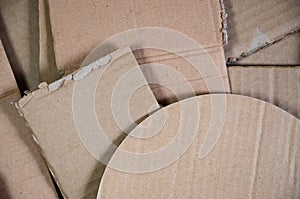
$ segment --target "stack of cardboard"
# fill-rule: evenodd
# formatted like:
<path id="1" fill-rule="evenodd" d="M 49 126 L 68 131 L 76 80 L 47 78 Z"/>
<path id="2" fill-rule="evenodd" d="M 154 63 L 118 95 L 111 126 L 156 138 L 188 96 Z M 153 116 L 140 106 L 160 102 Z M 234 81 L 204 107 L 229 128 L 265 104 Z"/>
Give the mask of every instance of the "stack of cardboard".
<path id="1" fill-rule="evenodd" d="M 147 1 L 143 0 L 108 1 L 86 0 L 25 0 L 19 1 L 1 0 L 0 5 L 1 22 L 0 33 L 2 42 L 0 46 L 0 125 L 0 198 L 194 198 L 300 198 L 300 192 L 300 38 L 300 4 L 298 0 L 267 0 L 262 2 L 257 0 L 188 0 Z"/>

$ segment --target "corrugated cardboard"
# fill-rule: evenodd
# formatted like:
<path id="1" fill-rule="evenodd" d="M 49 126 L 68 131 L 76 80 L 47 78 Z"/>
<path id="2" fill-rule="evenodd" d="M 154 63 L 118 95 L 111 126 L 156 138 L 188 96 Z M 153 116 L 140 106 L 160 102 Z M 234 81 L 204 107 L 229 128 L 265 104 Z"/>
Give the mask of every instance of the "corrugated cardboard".
<path id="1" fill-rule="evenodd" d="M 293 116 L 271 104 L 244 96 L 216 94 L 212 95 L 205 95 L 187 99 L 164 108 L 155 113 L 143 121 L 139 127 L 162 115 L 166 115 L 166 123 L 162 129 L 156 131 L 157 124 L 153 123 L 149 130 L 150 134 L 155 131 L 154 136 L 140 139 L 135 136 L 144 135 L 139 128 L 132 131 L 125 139 L 114 154 L 108 166 L 103 175 L 98 194 L 98 198 L 216 198 L 300 198 L 300 177 L 298 168 L 300 163 L 300 121 Z M 176 138 L 178 129 L 183 126 L 184 135 L 189 133 L 189 120 L 180 117 L 182 111 L 196 101 L 200 114 L 199 126 L 189 148 L 175 160 L 166 166 L 147 173 L 130 173 L 125 171 L 132 171 L 138 168 L 149 167 L 149 165 L 157 165 L 157 162 L 151 162 L 151 155 L 149 161 L 144 165 L 141 157 L 161 151 L 170 146 Z M 221 135 L 211 152 L 204 157 L 200 158 L 199 152 L 204 143 L 211 119 L 220 117 L 213 114 L 212 97 L 221 102 L 226 98 L 226 115 L 223 125 L 220 121 Z M 184 136 L 179 138 L 176 149 L 180 149 L 186 141 Z M 122 160 L 120 167 L 124 170 L 120 171 L 109 167 L 114 166 Z M 165 157 L 162 152 L 154 156 L 163 161 Z M 124 158 L 124 154 L 132 153 L 132 157 Z M 194 113 L 185 116 L 191 118 L 195 117 Z"/>
<path id="2" fill-rule="evenodd" d="M 232 66 L 228 68 L 228 72 L 230 77 L 232 93 L 244 95 L 254 97 L 271 103 L 287 111 L 300 119 L 300 67 L 296 66 L 292 67 L 286 66 L 278 67 L 280 66 L 244 66 L 246 67 L 238 66 Z"/>
<path id="3" fill-rule="evenodd" d="M 39 6 L 39 10 L 38 8 L 39 14 L 39 66 L 40 82 L 45 82 L 50 83 L 60 78 L 62 76 L 61 75 L 57 69 L 56 65 L 54 52 L 53 47 L 53 42 L 52 38 L 50 21 L 49 16 L 49 10 L 47 1 L 43 0 L 38 0 Z"/>
<path id="4" fill-rule="evenodd" d="M 299 30 L 300 26 L 300 4 L 298 0 L 275 0 L 277 1 L 269 0 L 262 1 L 256 0 L 225 0 L 224 2 L 228 16 L 227 20 L 228 28 L 227 26 L 228 34 L 228 44 L 225 46 L 226 58 L 230 63 L 249 55 L 267 45 L 269 45 L 278 40 L 284 37 L 290 33 Z"/>
<path id="5" fill-rule="evenodd" d="M 282 65 L 280 66 L 287 65 L 300 65 L 300 32 L 296 32 L 298 33 L 291 34 L 286 37 L 283 39 L 256 52 L 249 56 L 242 59 L 236 63 L 234 64 L 241 65 Z"/>
<path id="6" fill-rule="evenodd" d="M 133 55 L 127 48 L 113 53 L 102 59 L 108 61 L 108 64 L 102 66 L 86 75 L 87 67 L 83 68 L 77 72 L 47 86 L 41 85 L 42 88 L 33 92 L 18 102 L 18 106 L 23 115 L 34 133 L 36 141 L 40 146 L 51 170 L 64 196 L 68 198 L 94 198 L 96 195 L 101 176 L 105 166 L 95 158 L 95 154 L 89 147 L 89 143 L 95 144 L 99 147 L 98 132 L 93 127 L 93 117 L 100 124 L 107 138 L 108 138 L 118 145 L 125 135 L 115 121 L 115 116 L 112 107 L 114 94 L 118 94 L 127 95 L 130 89 L 134 88 L 137 81 L 144 84 L 132 94 L 129 103 L 129 108 L 133 121 L 136 122 L 144 117 L 148 115 L 149 111 L 157 109 L 159 107 Z M 82 134 L 79 133 L 83 127 L 84 133 L 95 132 L 88 141 L 88 147 L 84 144 Z M 111 152 L 110 146 L 103 152 L 96 151 L 98 157 L 108 157 Z M 115 91 L 118 81 L 125 77 L 124 89 Z M 127 107 L 126 100 L 122 98 L 115 98 L 119 100 L 115 102 L 123 107 Z M 90 107 L 91 103 L 94 108 L 92 118 L 85 114 Z M 126 80 L 126 75 L 135 68 L 135 75 Z M 124 126 L 129 130 L 134 123 L 133 122 L 128 126 Z M 94 97 L 95 101 L 87 102 Z M 108 56 L 111 60 L 106 60 Z M 81 122 L 82 126 L 77 124 Z"/>
<path id="7" fill-rule="evenodd" d="M 33 0 L 0 0 L 0 18 L 1 38 L 4 46 L 7 52 L 8 57 L 12 68 L 16 77 L 17 82 L 21 92 L 26 90 L 33 89 L 37 88 L 39 81 L 39 40 L 38 17 L 38 6 L 37 1 Z"/>
<path id="8" fill-rule="evenodd" d="M 47 198 L 52 199 L 57 198 L 57 196 L 44 160 L 41 156 L 38 149 L 31 136 L 31 133 L 25 122 L 19 115 L 12 102 L 19 100 L 20 96 L 17 85 L 3 48 L 3 47 L 0 41 L 0 81 L 1 79 L 0 88 L 0 127 L 1 125 L 0 135 L 0 198 L 14 199 L 21 198 L 19 199 L 28 198 Z"/>
<path id="9" fill-rule="evenodd" d="M 171 52 L 160 51 L 156 49 L 152 50 L 137 50 L 134 53 L 140 64 L 146 63 L 150 64 L 154 63 L 167 64 L 177 71 L 181 72 L 185 70 L 187 72 L 182 74 L 192 86 L 197 94 L 213 92 L 229 92 L 229 86 L 224 56 L 222 38 L 222 32 L 221 7 L 218 0 L 211 1 L 207 0 L 195 1 L 172 0 L 164 1 L 156 0 L 154 1 L 132 0 L 120 1 L 97 1 L 89 0 L 85 1 L 67 0 L 51 0 L 49 4 L 50 17 L 54 43 L 55 56 L 58 68 L 65 70 L 67 73 L 78 68 L 88 53 L 100 43 L 116 34 L 132 29 L 148 27 L 168 28 L 183 33 L 197 42 L 205 49 L 201 50 L 192 48 L 184 50 L 189 52 L 190 56 L 198 57 L 201 61 L 197 61 L 198 65 L 196 68 L 210 67 L 217 71 L 218 75 L 208 77 L 199 75 L 188 63 L 178 56 L 163 57 Z M 142 69 L 148 82 L 154 80 L 159 83 L 151 86 L 159 102 L 164 104 L 168 104 L 174 102 L 174 95 L 170 91 L 158 84 L 163 82 L 176 87 L 180 90 L 179 95 L 186 95 L 179 85 L 174 84 L 175 79 L 166 75 L 162 78 L 156 75 L 161 72 L 160 71 Z M 126 44 L 117 42 L 108 42 L 99 49 L 96 50 L 98 54 L 98 58 L 123 46 L 122 45 L 134 47 L 144 47 L 145 43 L 139 43 L 144 36 L 146 34 L 137 34 L 137 41 L 132 38 L 128 39 Z M 220 79 L 224 85 L 223 89 L 218 88 L 208 89 L 205 83 L 210 78 Z M 163 39 L 160 35 L 156 35 L 156 40 Z M 207 61 L 207 57 L 211 57 L 212 61 Z M 174 39 L 173 43 L 180 42 Z M 201 56 L 207 56 L 202 59 Z M 88 64 L 85 61 L 83 65 Z M 204 50 L 206 55 L 203 54 Z"/>

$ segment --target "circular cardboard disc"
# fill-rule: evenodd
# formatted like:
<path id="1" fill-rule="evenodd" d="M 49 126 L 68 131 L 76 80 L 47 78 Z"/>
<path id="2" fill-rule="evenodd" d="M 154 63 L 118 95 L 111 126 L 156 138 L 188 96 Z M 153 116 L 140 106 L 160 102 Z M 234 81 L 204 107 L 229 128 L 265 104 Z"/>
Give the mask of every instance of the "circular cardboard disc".
<path id="1" fill-rule="evenodd" d="M 300 123 L 298 119 L 286 112 L 268 103 L 249 97 L 234 95 L 215 94 L 193 97 L 171 105 L 160 110 L 144 120 L 137 128 L 133 130 L 121 144 L 110 161 L 103 175 L 98 194 L 98 198 L 214 198 L 300 198 Z M 212 100 L 219 100 L 221 105 L 225 100 L 225 119 L 218 118 L 219 114 L 213 111 Z M 156 125 L 150 121 L 157 121 L 156 117 L 162 117 L 159 130 Z M 212 148 L 202 155 L 201 154 L 206 145 L 207 141 Z M 221 130 L 220 134 L 212 132 L 208 129 Z M 218 124 L 212 122 L 212 120 L 218 121 Z M 224 111 L 221 107 L 220 112 Z M 191 131 L 196 130 L 195 134 Z"/>

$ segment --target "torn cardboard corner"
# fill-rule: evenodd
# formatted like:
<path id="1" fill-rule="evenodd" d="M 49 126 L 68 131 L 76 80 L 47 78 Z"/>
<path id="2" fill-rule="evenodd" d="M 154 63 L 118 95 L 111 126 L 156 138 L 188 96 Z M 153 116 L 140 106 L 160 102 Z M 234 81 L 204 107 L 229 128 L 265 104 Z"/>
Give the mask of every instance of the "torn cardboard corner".
<path id="1" fill-rule="evenodd" d="M 176 91 L 180 99 L 195 96 L 183 89 L 183 84 L 170 73 L 157 76 L 162 71 L 154 69 L 158 65 L 168 65 L 171 69 L 180 74 L 192 87 L 196 94 L 219 92 L 230 92 L 229 83 L 223 52 L 221 8 L 219 1 L 204 0 L 200 1 L 193 0 L 188 2 L 181 0 L 170 0 L 162 2 L 158 0 L 152 1 L 133 1 L 111 2 L 87 0 L 83 2 L 75 1 L 55 0 L 49 2 L 51 23 L 56 61 L 58 68 L 69 72 L 80 67 L 80 64 L 85 65 L 113 51 L 126 46 L 131 46 L 140 65 L 147 65 L 147 69 L 141 66 L 145 76 L 155 94 L 156 98 L 160 103 L 169 104 L 177 100 L 174 94 L 167 87 L 172 86 Z M 223 85 L 222 89 L 218 87 L 208 88 L 207 83 L 212 79 L 220 79 Z M 212 76 L 201 75 L 196 71 L 206 72 L 209 68 L 217 72 Z M 183 58 L 197 59 L 195 66 Z M 175 32 L 182 37 L 170 36 L 166 30 Z M 152 34 L 146 31 L 151 27 L 159 31 Z M 183 41 L 187 41 L 199 44 L 189 46 Z M 91 50 L 93 55 L 84 59 Z M 98 43 L 102 43 L 95 49 Z M 103 31 L 99 35 L 99 30 Z M 174 47 L 166 50 L 170 46 Z"/>
<path id="2" fill-rule="evenodd" d="M 269 0 L 263 1 L 255 0 L 249 1 L 229 0 L 224 1 L 228 17 L 228 43 L 225 47 L 225 55 L 228 62 L 235 62 L 250 55 L 254 52 L 283 38 L 289 34 L 300 29 L 300 5 L 298 0 L 281 0 L 277 1 Z"/>
<path id="3" fill-rule="evenodd" d="M 300 65 L 300 32 L 296 32 L 287 36 L 281 40 L 278 41 L 248 56 L 235 63 L 237 65 L 268 65 L 273 66 L 278 65 L 283 66 L 285 65 L 290 66 L 295 65 L 293 66 Z"/>
<path id="4" fill-rule="evenodd" d="M 232 66 L 228 68 L 228 72 L 230 77 L 232 93 L 244 95 L 254 97 L 271 103 L 287 111 L 296 117 L 300 118 L 300 86 L 300 66 L 296 66 L 292 67 L 284 66 L 281 67 L 277 66 L 249 66 L 245 67 L 239 66 Z"/>
<path id="5" fill-rule="evenodd" d="M 26 125 L 24 120 L 22 119 L 12 103 L 20 99 L 20 94 L 1 42 L 0 43 L 0 80 L 1 78 L 0 87 L 0 127 L 1 125 L 0 137 L 0 198 L 12 198 L 16 199 L 31 198 L 40 198 L 40 197 L 52 199 L 57 197 L 54 187 L 45 163 L 36 145 L 33 141 L 30 130 Z"/>
<path id="6" fill-rule="evenodd" d="M 103 175 L 98 194 L 98 198 L 144 198 L 225 198 L 273 198 L 300 198 L 300 176 L 297 167 L 300 163 L 300 121 L 295 117 L 268 103 L 249 97 L 234 95 L 213 94 L 199 96 L 175 103 L 158 111 L 143 121 L 138 127 L 141 127 L 158 118 L 165 116 L 165 124 L 163 128 L 157 129 L 158 123 L 152 122 L 145 136 L 145 129 L 135 128 L 123 141 L 112 157 Z M 220 108 L 213 105 L 212 98 L 221 104 L 226 103 L 224 120 L 220 120 L 220 111 L 213 111 Z M 207 156 L 201 156 L 201 151 L 205 149 L 206 139 L 208 143 L 217 142 Z M 194 118 L 198 118 L 195 129 L 192 134 L 190 123 Z M 220 127 L 220 137 L 215 140 L 208 130 L 213 129 L 211 133 L 215 134 Z M 189 115 L 182 114 L 186 109 L 191 110 Z M 145 168 L 149 171 L 140 173 Z M 216 120 L 215 126 L 211 123 Z M 141 140 L 138 136 L 144 136 Z M 193 110 L 198 108 L 199 112 Z M 173 155 L 173 159 L 168 158 Z"/>
<path id="7" fill-rule="evenodd" d="M 130 130 L 136 125 L 135 123 L 147 116 L 151 112 L 159 108 L 157 103 L 131 51 L 128 49 L 119 50 L 75 72 L 66 78 L 61 82 L 57 81 L 55 84 L 59 85 L 55 90 L 46 85 L 40 87 L 42 88 L 33 92 L 18 102 L 19 109 L 22 113 L 34 133 L 36 140 L 44 154 L 50 168 L 64 196 L 68 198 L 95 198 L 103 170 L 104 172 L 105 165 L 118 145 Z"/>
<path id="8" fill-rule="evenodd" d="M 4 0 L 0 0 L 0 12 L 2 22 L 1 25 L 1 30 L 0 32 L 2 41 L 7 53 L 12 68 L 16 77 L 16 79 L 22 93 L 26 90 L 36 89 L 39 83 L 39 47 L 38 10 L 38 6 L 37 1 L 26 0 L 18 1 Z"/>

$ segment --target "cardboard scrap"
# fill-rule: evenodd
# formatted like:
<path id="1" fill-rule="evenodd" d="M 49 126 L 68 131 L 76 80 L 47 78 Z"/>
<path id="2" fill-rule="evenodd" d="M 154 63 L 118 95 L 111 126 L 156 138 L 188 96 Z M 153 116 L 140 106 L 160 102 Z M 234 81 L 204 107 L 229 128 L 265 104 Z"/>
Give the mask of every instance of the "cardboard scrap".
<path id="1" fill-rule="evenodd" d="M 300 177 L 298 167 L 300 163 L 300 121 L 295 117 L 268 103 L 250 97 L 234 95 L 213 94 L 194 97 L 173 104 L 160 110 L 144 120 L 138 127 L 141 127 L 165 114 L 165 125 L 160 129 L 156 129 L 157 123 L 151 123 L 146 135 L 144 129 L 136 128 L 127 136 L 112 157 L 103 175 L 98 194 L 98 198 L 151 198 L 225 198 L 275 198 L 300 198 Z M 213 98 L 221 103 L 226 102 L 226 116 L 224 122 L 217 125 L 221 126 L 221 135 L 213 149 L 205 157 L 200 157 L 201 148 L 205 144 L 204 140 L 209 136 L 208 131 L 211 126 L 211 119 L 220 117 L 218 112 L 213 113 L 214 107 L 211 102 Z M 181 115 L 186 108 L 193 109 L 199 108 L 200 119 L 193 138 L 186 151 L 181 151 L 186 143 L 190 128 L 189 121 L 196 117 L 197 111 L 189 115 Z M 166 149 L 173 144 L 177 158 L 160 167 L 160 163 L 171 155 Z M 148 172 L 137 172 L 144 168 L 149 168 Z M 191 106 L 194 102 L 198 106 Z M 139 138 L 144 135 L 143 139 Z"/>
<path id="2" fill-rule="evenodd" d="M 287 36 L 281 40 L 258 51 L 249 56 L 242 59 L 236 63 L 234 64 L 241 65 L 282 65 L 280 66 L 288 65 L 286 66 L 293 65 L 300 65 L 300 31 L 295 33 Z"/>
<path id="3" fill-rule="evenodd" d="M 299 118 L 300 118 L 300 101 L 299 103 L 300 95 L 300 67 L 296 66 L 292 67 L 286 66 L 279 67 L 279 66 L 232 66 L 228 68 L 228 72 L 230 77 L 232 93 L 244 95 L 254 97 L 271 103 L 287 111 L 291 114 Z"/>
<path id="4" fill-rule="evenodd" d="M 60 78 L 62 76 L 61 75 L 57 69 L 55 60 L 55 56 L 53 48 L 53 41 L 51 32 L 51 28 L 49 16 L 49 10 L 47 1 L 43 0 L 39 0 L 38 2 L 39 20 L 39 76 L 40 82 L 45 82 L 50 83 Z"/>
<path id="5" fill-rule="evenodd" d="M 200 1 L 193 0 L 188 2 L 181 0 L 156 1 L 128 0 L 120 2 L 112 1 L 97 1 L 89 0 L 85 1 L 67 0 L 54 0 L 49 2 L 50 17 L 53 36 L 55 55 L 58 68 L 64 70 L 68 73 L 73 70 L 78 68 L 84 59 L 83 66 L 117 49 L 127 46 L 137 49 L 134 53 L 140 65 L 147 64 L 147 67 L 141 66 L 147 81 L 151 83 L 151 87 L 159 103 L 168 104 L 176 101 L 173 93 L 168 90 L 166 86 L 173 86 L 180 98 L 194 96 L 194 94 L 183 89 L 182 88 L 183 83 L 179 84 L 172 74 L 169 73 L 158 76 L 161 72 L 155 68 L 154 64 L 164 64 L 169 66 L 174 70 L 183 76 L 192 87 L 196 94 L 210 93 L 215 92 L 230 92 L 228 77 L 224 58 L 222 34 L 221 6 L 219 1 L 202 0 Z M 161 41 L 167 45 L 174 45 L 173 52 L 154 48 L 145 50 L 150 47 L 145 43 L 155 45 L 157 41 Z M 179 40 L 173 39 L 172 35 L 159 35 L 168 29 L 187 35 Z M 140 28 L 155 27 L 162 30 L 155 35 L 147 35 L 147 32 L 138 31 Z M 212 79 L 216 79 L 222 81 L 223 87 L 215 87 L 208 89 L 206 83 Z M 180 49 L 182 40 L 187 38 L 198 43 L 198 48 L 192 45 Z M 212 76 L 202 75 L 195 70 L 206 71 L 205 67 L 217 72 Z M 192 65 L 176 53 L 181 53 L 186 57 L 196 60 L 197 65 Z M 125 37 L 122 33 L 133 29 L 137 30 L 135 36 Z M 109 38 L 119 33 L 119 37 L 114 39 Z M 93 50 L 100 42 L 105 42 L 100 46 Z M 91 50 L 93 55 L 90 55 L 84 60 Z"/>
<path id="6" fill-rule="evenodd" d="M 31 89 L 36 89 L 39 83 L 39 47 L 38 10 L 38 6 L 37 1 L 27 0 L 17 1 L 19 0 L 0 0 L 0 14 L 1 18 L 0 25 L 1 30 L 0 32 L 2 41 L 5 48 L 12 68 L 16 77 L 17 82 L 19 86 L 21 92 Z"/>
<path id="7" fill-rule="evenodd" d="M 112 53 L 81 69 L 49 85 L 43 84 L 40 89 L 33 92 L 19 101 L 18 104 L 19 109 L 33 131 L 36 141 L 39 145 L 58 184 L 65 198 L 95 198 L 102 173 L 105 167 L 104 163 L 107 162 L 117 146 L 123 139 L 128 131 L 134 127 L 137 122 L 159 107 L 129 47 Z M 98 144 L 108 140 L 111 142 L 108 144 Z M 118 115 L 121 115 L 121 121 L 118 120 Z M 139 87 L 134 87 L 138 84 Z"/>
<path id="8" fill-rule="evenodd" d="M 57 196 L 46 165 L 36 145 L 33 141 L 30 130 L 26 125 L 24 120 L 19 115 L 12 102 L 16 101 L 20 99 L 20 94 L 2 45 L 0 41 L 0 77 L 1 81 L 0 86 L 0 124 L 1 128 L 0 133 L 0 194 L 0 198 L 12 198 L 16 199 L 31 198 L 47 198 L 52 199 L 57 198 Z"/>
<path id="9" fill-rule="evenodd" d="M 228 34 L 228 43 L 225 47 L 225 53 L 226 59 L 230 62 L 234 62 L 249 55 L 267 45 L 269 45 L 283 38 L 290 33 L 300 29 L 300 4 L 298 0 L 280 0 L 276 1 L 270 0 L 263 1 L 255 0 L 246 0 L 242 1 L 238 0 L 225 0 L 224 2 L 228 16 L 227 20 L 228 28 L 227 26 Z"/>

